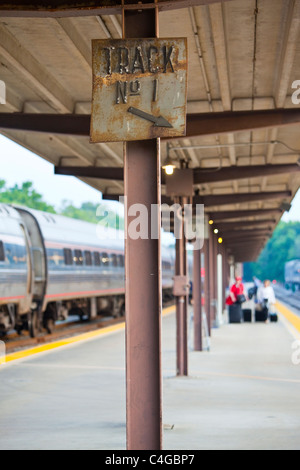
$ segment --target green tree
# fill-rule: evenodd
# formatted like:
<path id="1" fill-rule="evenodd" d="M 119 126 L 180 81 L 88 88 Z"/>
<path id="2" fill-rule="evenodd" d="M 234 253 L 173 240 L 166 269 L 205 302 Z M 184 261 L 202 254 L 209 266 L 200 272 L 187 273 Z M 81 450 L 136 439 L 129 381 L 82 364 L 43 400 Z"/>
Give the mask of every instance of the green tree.
<path id="1" fill-rule="evenodd" d="M 64 200 L 62 208 L 60 214 L 71 218 L 83 220 L 87 222 L 94 223 L 99 223 L 104 226 L 110 227 L 122 230 L 124 230 L 124 218 L 120 216 L 107 205 L 102 203 L 96 204 L 89 202 L 82 203 L 81 207 L 78 208 L 73 205 L 70 201 Z"/>
<path id="2" fill-rule="evenodd" d="M 250 281 L 254 275 L 261 279 L 276 279 L 277 281 L 284 282 L 284 271 L 285 263 L 294 259 L 300 259 L 300 222 L 290 222 L 288 223 L 280 222 L 273 234 L 272 238 L 268 242 L 256 263 L 246 263 L 244 272 L 245 274 L 245 279 Z"/>
<path id="3" fill-rule="evenodd" d="M 8 188 L 4 180 L 0 180 L 0 202 L 10 204 L 14 204 L 28 207 L 34 209 L 52 213 L 56 213 L 56 212 L 53 206 L 46 203 L 43 199 L 42 195 L 35 191 L 32 182 L 25 182 L 20 186 L 16 184 L 12 187 Z"/>
<path id="4" fill-rule="evenodd" d="M 44 201 L 42 195 L 35 191 L 32 182 L 24 182 L 21 186 L 15 185 L 11 188 L 7 187 L 5 180 L 0 180 L 0 202 L 10 204 L 14 204 L 50 213 L 58 213 L 67 217 L 77 219 L 96 224 L 99 223 L 106 226 L 124 230 L 124 218 L 115 213 L 108 205 L 102 203 L 96 204 L 89 202 L 81 203 L 83 204 L 79 207 L 74 206 L 71 201 L 64 200 L 62 204 L 62 208 L 57 212 L 53 206 Z"/>

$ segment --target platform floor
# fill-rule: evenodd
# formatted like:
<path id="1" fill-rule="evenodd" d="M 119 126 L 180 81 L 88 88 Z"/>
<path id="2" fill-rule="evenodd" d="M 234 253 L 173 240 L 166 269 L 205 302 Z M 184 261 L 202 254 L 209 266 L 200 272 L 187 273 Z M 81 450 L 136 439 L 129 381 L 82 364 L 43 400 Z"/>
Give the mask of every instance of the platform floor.
<path id="1" fill-rule="evenodd" d="M 175 314 L 163 318 L 163 398 L 164 450 L 205 449 L 300 449 L 300 365 L 294 365 L 292 359 L 294 338 L 288 328 L 282 316 L 278 324 L 249 324 L 233 325 L 225 324 L 212 332 L 211 352 L 189 352 L 189 377 L 176 377 L 175 338 Z M 0 449 L 90 449 L 121 450 L 126 448 L 124 330 L 90 341 L 81 343 L 0 367 Z"/>

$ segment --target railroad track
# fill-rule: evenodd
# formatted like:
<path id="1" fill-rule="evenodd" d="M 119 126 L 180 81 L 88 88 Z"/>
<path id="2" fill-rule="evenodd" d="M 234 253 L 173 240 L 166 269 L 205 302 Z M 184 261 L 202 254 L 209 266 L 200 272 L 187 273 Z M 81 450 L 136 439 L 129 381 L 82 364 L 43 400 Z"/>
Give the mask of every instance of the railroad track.
<path id="1" fill-rule="evenodd" d="M 125 321 L 124 317 L 117 318 L 107 317 L 99 317 L 94 320 L 87 322 L 77 322 L 79 321 L 66 322 L 56 325 L 52 334 L 41 334 L 35 338 L 31 338 L 28 334 L 23 334 L 20 336 L 13 334 L 0 338 L 5 344 L 7 354 L 26 349 L 39 345 L 53 342 L 58 340 L 67 338 L 99 329 L 116 324 L 121 323 Z"/>
<path id="2" fill-rule="evenodd" d="M 98 316 L 95 320 L 83 321 L 74 320 L 58 323 L 56 324 L 52 334 L 48 334 L 42 333 L 35 338 L 31 338 L 27 332 L 19 336 L 15 333 L 0 338 L 5 344 L 7 354 L 26 349 L 39 345 L 46 344 L 59 340 L 104 328 L 124 322 L 125 322 L 125 317 L 114 318 L 111 316 Z M 166 303 L 162 306 L 165 308 L 172 306 L 173 302 L 171 301 Z"/>
<path id="3" fill-rule="evenodd" d="M 279 285 L 278 285 L 274 287 L 275 293 L 275 294 L 278 300 L 280 300 L 297 310 L 297 311 L 300 315 L 300 292 L 296 292 L 294 293 L 290 291 Z"/>

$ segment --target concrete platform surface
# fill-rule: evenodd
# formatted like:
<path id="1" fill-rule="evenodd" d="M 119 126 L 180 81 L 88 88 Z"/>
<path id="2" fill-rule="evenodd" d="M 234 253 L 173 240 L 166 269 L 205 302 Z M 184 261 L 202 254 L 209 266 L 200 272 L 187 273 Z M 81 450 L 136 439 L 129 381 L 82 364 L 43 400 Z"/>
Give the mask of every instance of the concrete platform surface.
<path id="1" fill-rule="evenodd" d="M 300 365 L 293 364 L 292 358 L 294 341 L 282 318 L 278 324 L 257 324 L 225 325 L 212 331 L 211 352 L 189 352 L 189 377 L 176 377 L 175 338 L 175 314 L 163 318 L 163 398 L 164 450 L 234 449 L 300 449 Z M 54 350 L 49 353 L 0 367 L 0 449 L 90 449 L 121 450 L 126 448 L 124 331 L 65 348 Z"/>

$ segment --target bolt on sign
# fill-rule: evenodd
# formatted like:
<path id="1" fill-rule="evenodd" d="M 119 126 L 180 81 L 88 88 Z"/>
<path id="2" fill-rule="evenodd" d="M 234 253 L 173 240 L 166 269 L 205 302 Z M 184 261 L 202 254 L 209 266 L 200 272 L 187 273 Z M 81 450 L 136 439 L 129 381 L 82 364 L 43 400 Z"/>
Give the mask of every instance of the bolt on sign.
<path id="1" fill-rule="evenodd" d="M 140 140 L 164 137 L 171 137 L 184 136 L 186 131 L 187 72 L 187 38 L 177 38 L 175 39 L 137 39 L 115 40 L 94 40 L 92 44 L 93 52 L 93 94 L 91 128 L 91 143 Z"/>

